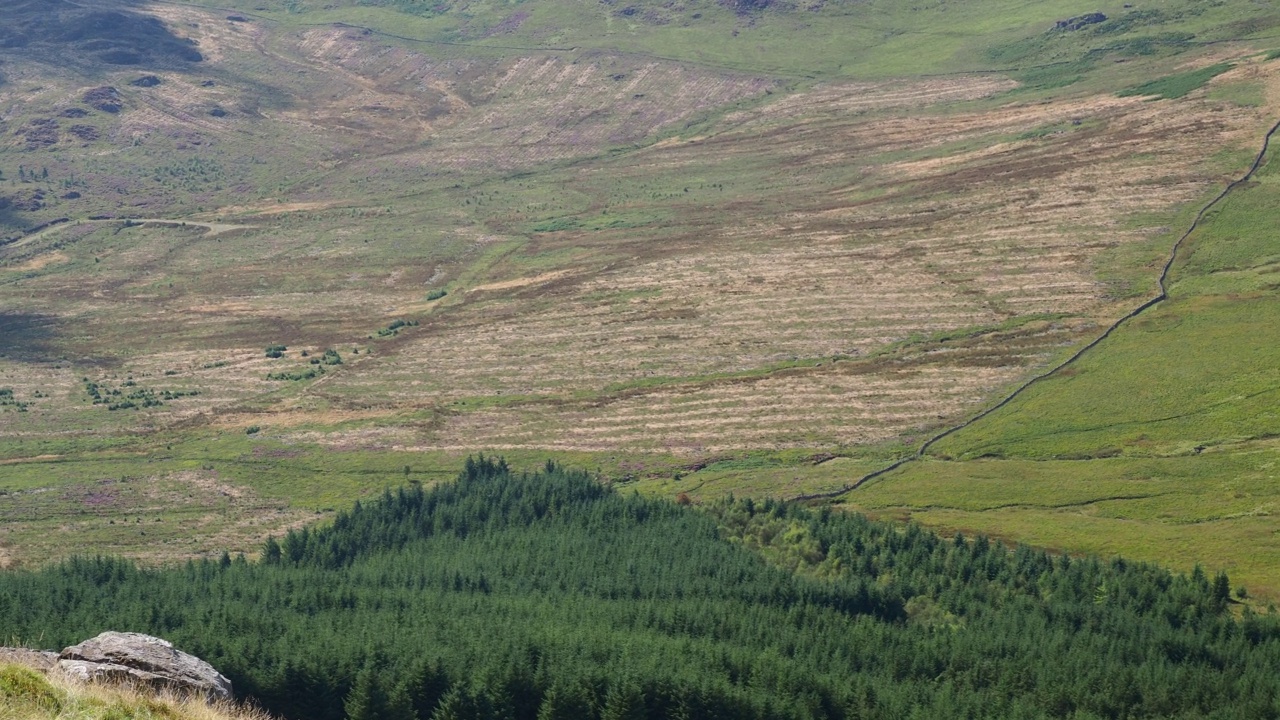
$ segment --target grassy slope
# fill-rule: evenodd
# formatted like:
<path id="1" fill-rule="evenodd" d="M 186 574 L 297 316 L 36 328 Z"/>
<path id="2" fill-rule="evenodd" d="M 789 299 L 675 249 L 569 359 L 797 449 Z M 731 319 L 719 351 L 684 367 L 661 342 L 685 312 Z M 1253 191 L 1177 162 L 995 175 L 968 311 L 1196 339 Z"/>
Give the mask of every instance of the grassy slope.
<path id="1" fill-rule="evenodd" d="M 1263 35 L 1280 19 L 1240 3 L 1171 2 L 1108 34 L 1078 33 L 1040 34 L 1060 19 L 1100 11 L 1114 18 L 1130 14 L 1123 2 L 1080 0 L 1058 3 L 1005 1 L 952 3 L 939 0 L 914 4 L 889 0 L 852 4 L 815 2 L 804 5 L 781 4 L 760 12 L 736 13 L 723 4 L 705 1 L 674 4 L 599 4 L 587 12 L 574 0 L 556 0 L 512 6 L 477 2 L 437 3 L 408 17 L 397 10 L 425 7 L 411 3 L 372 3 L 240 0 L 230 4 L 282 22 L 313 24 L 342 22 L 384 30 L 403 37 L 440 42 L 440 52 L 460 52 L 459 48 L 488 48 L 501 52 L 514 48 L 589 49 L 627 52 L 745 70 L 815 77 L 845 76 L 871 78 L 1032 66 L 1077 61 L 1088 51 L 1112 48 L 1141 53 L 1159 52 L 1163 44 L 1195 34 L 1195 43 Z"/>
<path id="2" fill-rule="evenodd" d="M 545 439 L 569 425 L 594 426 L 588 410 L 640 390 L 809 369 L 823 387 L 826 357 L 802 357 L 733 373 L 614 378 L 606 388 L 559 388 L 550 410 L 504 388 L 477 390 L 450 405 L 401 407 L 378 414 L 411 383 L 451 385 L 415 367 L 410 378 L 375 371 L 414 337 L 367 338 L 410 307 L 424 319 L 444 309 L 462 319 L 560 303 L 532 292 L 466 293 L 484 281 L 612 265 L 659 241 L 685 243 L 743 212 L 753 219 L 828 209 L 813 201 L 844 192 L 866 167 L 935 160 L 1034 137 L 1063 145 L 1097 128 L 1058 117 L 1046 125 L 1003 125 L 951 143 L 873 154 L 795 178 L 778 176 L 770 150 L 806 130 L 819 138 L 860 137 L 843 112 L 824 109 L 776 124 L 760 123 L 709 148 L 655 151 L 653 165 L 633 170 L 634 147 L 734 128 L 719 122 L 733 110 L 750 111 L 762 102 L 749 96 L 623 144 L 604 142 L 575 158 L 548 161 L 520 174 L 489 167 L 457 169 L 404 164 L 394 150 L 421 142 L 391 125 L 345 128 L 346 116 L 309 134 L 246 119 L 235 110 L 272 99 L 272 82 L 297 73 L 296 48 L 267 41 L 269 54 L 230 57 L 213 91 L 191 81 L 199 100 L 233 107 L 231 129 L 214 130 L 216 165 L 172 164 L 170 140 L 52 155 L 55 188 L 71 178 L 112 185 L 111 168 L 125 167 L 121 196 L 90 196 L 85 214 L 143 198 L 152 212 L 213 218 L 212 208 L 238 204 L 240 221 L 262 227 L 213 239 L 174 229 L 101 227 L 64 246 L 58 234 L 14 260 L 5 276 L 8 322 L 40 355 L 38 378 L 21 395 L 38 410 L 54 402 L 32 397 L 30 387 L 54 387 L 69 408 L 87 406 L 79 377 L 121 385 L 133 371 L 156 389 L 202 388 L 204 395 L 165 406 L 175 413 L 214 397 L 235 411 L 212 428 L 190 419 L 157 433 L 157 414 L 25 414 L 23 430 L 0 436 L 0 457 L 23 461 L 0 467 L 6 519 L 0 544 L 19 547 L 30 562 L 64 551 L 54 528 L 150 558 L 254 546 L 267 531 L 308 520 L 352 497 L 409 479 L 425 481 L 455 472 L 469 446 L 418 451 L 402 434 L 433 429 L 473 410 L 515 407 Z M 510 7 L 476 4 L 434 17 L 409 17 L 389 9 L 255 2 L 231 3 L 286 38 L 343 22 L 406 38 L 382 40 L 447 61 L 504 62 L 544 49 L 567 64 L 607 56 L 627 73 L 663 57 L 773 76 L 781 90 L 806 90 L 812 79 L 879 78 L 1008 67 L 1029 85 L 1017 94 L 930 110 L 934 118 L 1051 98 L 1054 86 L 1080 79 L 1065 92 L 1087 98 L 1172 74 L 1206 42 L 1267 34 L 1272 18 L 1251 5 L 1180 2 L 1115 33 L 1043 34 L 1055 19 L 1096 9 L 1122 17 L 1121 3 L 919 3 L 880 2 L 741 17 L 716 4 L 689 5 L 633 16 L 605 5 L 585 14 L 577 3 L 539 2 L 517 23 Z M 854 448 L 815 420 L 794 430 L 795 450 L 689 454 L 630 448 L 568 454 L 566 460 L 654 492 L 793 494 L 833 489 L 901 449 L 902 441 Z M 266 372 L 304 365 L 294 349 L 285 363 L 262 360 L 259 347 L 282 340 L 315 350 L 340 343 L 354 372 L 318 387 L 264 382 Z M 269 110 L 340 114 L 359 108 L 368 86 L 326 55 L 328 84 L 301 80 Z M 1159 234 L 1102 255 L 1117 288 L 1141 291 L 1165 239 Z M 969 328 L 902 338 L 882 353 L 924 356 L 983 333 Z M 599 300 L 623 315 L 653 290 L 625 290 Z M 451 294 L 433 305 L 423 302 L 421 289 L 440 267 Z M 244 210 L 245 203 L 269 210 L 292 199 L 317 206 L 277 217 Z M 112 290 L 110 301 L 75 295 L 85 276 Z M 8 177 L 31 153 L 12 146 L 0 158 Z M 1215 159 L 1211 172 L 1235 171 L 1241 158 L 1239 147 Z M 184 319 L 162 333 L 152 332 L 156 310 Z M 545 450 L 506 451 L 518 463 L 537 464 Z M 913 200 L 943 202 L 956 190 L 942 186 Z M 33 221 L 87 206 L 55 202 Z M 346 345 L 374 351 L 374 360 L 359 367 Z M 68 259 L 47 269 L 25 265 L 59 252 Z M 227 301 L 193 314 L 189 297 Z M 1145 228 L 1171 222 L 1169 212 L 1133 222 Z M 653 314 L 682 311 L 668 294 Z M 150 103 L 144 91 L 124 88 L 129 102 Z M 370 299 L 369 287 L 396 284 L 394 291 Z M 858 457 L 819 463 L 832 450 Z M 472 361 L 462 352 L 443 361 L 456 366 Z M 1018 340 L 1016 335 L 994 337 L 996 347 Z M 85 120 L 109 131 L 109 117 Z M 567 398 L 582 404 L 556 416 Z M 903 500 L 868 507 L 907 507 Z M 1082 325 L 1065 342 L 1086 337 Z M 342 103 L 322 105 L 331 91 Z M 248 176 L 247 190 L 229 183 Z"/>
<path id="3" fill-rule="evenodd" d="M 1280 324 L 1275 273 L 1280 252 L 1273 239 L 1275 186 L 1280 181 L 1273 162 L 1216 208 L 1189 241 L 1173 269 L 1168 300 L 1133 320 L 1071 367 L 1027 391 L 1003 409 L 934 446 L 930 457 L 849 496 L 850 504 L 880 512 L 908 515 L 937 526 L 976 529 L 1064 549 L 1122 554 L 1188 566 L 1197 562 L 1228 569 L 1247 584 L 1273 597 L 1280 591 L 1276 470 L 1280 416 L 1275 402 L 1280 388 Z"/>

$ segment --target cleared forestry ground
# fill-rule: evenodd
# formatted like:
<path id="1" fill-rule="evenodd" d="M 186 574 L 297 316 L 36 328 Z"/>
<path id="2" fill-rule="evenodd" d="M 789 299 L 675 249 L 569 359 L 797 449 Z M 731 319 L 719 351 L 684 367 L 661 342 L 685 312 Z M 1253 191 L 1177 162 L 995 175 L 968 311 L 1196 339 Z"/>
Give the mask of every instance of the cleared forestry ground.
<path id="1" fill-rule="evenodd" d="M 0 429 L 0 548 L 7 563 L 37 563 L 66 553 L 70 537 L 154 562 L 229 549 L 252 552 L 265 535 L 315 519 L 383 487 L 450 477 L 469 452 L 504 453 L 517 467 L 538 465 L 549 455 L 649 493 L 796 495 L 840 488 L 1065 356 L 1151 291 L 1155 272 L 1189 212 L 1240 172 L 1280 104 L 1272 91 L 1280 64 L 1264 60 L 1265 43 L 1159 46 L 1151 56 L 1113 45 L 1129 34 L 1025 34 L 1068 10 L 1007 5 L 993 49 L 973 45 L 983 18 L 902 13 L 884 2 L 871 9 L 878 29 L 817 63 L 822 43 L 777 49 L 800 23 L 848 23 L 834 8 L 749 22 L 714 4 L 699 10 L 725 36 L 694 48 L 669 24 L 602 13 L 603 33 L 559 38 L 544 32 L 565 8 L 548 2 L 524 22 L 476 13 L 456 46 L 422 42 L 459 17 L 413 18 L 374 7 L 288 13 L 272 4 L 238 22 L 196 6 L 156 3 L 146 9 L 198 45 L 202 63 L 141 70 L 60 68 L 51 47 L 6 54 L 0 100 L 6 123 L 0 155 L 8 195 L 43 207 L 0 216 L 14 230 L 61 217 L 115 219 L 67 224 L 0 248 Z M 1136 34 L 1198 31 L 1197 43 L 1264 33 L 1223 30 L 1248 12 L 1182 3 Z M 1181 99 L 1118 97 L 1115 90 L 1228 61 L 1236 66 Z M 1100 49 L 1109 60 L 1029 71 L 924 76 L 933 70 L 1039 67 Z M 140 224 L 125 218 L 160 218 L 244 227 L 216 234 L 195 226 Z M 87 100 L 100 87 L 114 87 L 114 113 Z M 602 46 L 662 42 L 647 54 Z M 887 501 L 865 506 L 886 514 L 909 505 Z M 343 363 L 320 363 L 331 348 Z"/>
<path id="2" fill-rule="evenodd" d="M 915 104 L 928 93 L 887 89 L 882 108 L 907 103 L 915 117 L 844 115 L 850 97 L 874 107 L 874 87 L 858 85 L 762 107 L 741 125 L 696 140 L 658 144 L 601 169 L 593 164 L 560 174 L 569 193 L 596 194 L 590 210 L 558 219 L 566 229 L 542 232 L 505 255 L 490 273 L 512 279 L 498 291 L 471 289 L 465 303 L 433 317 L 362 371 L 333 378 L 314 392 L 334 403 L 413 407 L 417 394 L 454 403 L 434 442 L 444 445 L 598 450 L 631 447 L 688 453 L 872 444 L 941 426 L 1075 343 L 1152 282 L 1127 262 L 1155 263 L 1173 215 L 1223 180 L 1184 164 L 1200 146 L 1200 168 L 1215 167 L 1220 148 L 1245 140 L 1249 115 L 1210 104 L 1169 113 L 1167 104 L 1112 98 L 1007 105 L 931 116 Z M 956 335 L 927 349 L 884 354 L 894 342 Z M 506 224 L 538 222 L 508 205 L 491 211 Z M 1110 285 L 1098 276 L 1100 265 L 1119 276 Z M 968 92 L 999 91 L 981 79 Z M 545 258 L 564 269 L 544 274 Z M 635 215 L 654 220 L 627 228 Z"/>
<path id="3" fill-rule="evenodd" d="M 1118 331 L 1067 369 L 1022 393 L 1004 408 L 934 445 L 926 459 L 876 480 L 842 499 L 852 506 L 957 530 L 986 532 L 1042 545 L 1161 561 L 1187 567 L 1197 563 L 1227 569 L 1251 592 L 1274 600 L 1280 589 L 1276 483 L 1280 421 L 1274 398 L 1280 389 L 1275 272 L 1280 252 L 1271 232 L 1276 174 L 1273 154 L 1257 174 L 1215 207 L 1189 240 L 1171 270 L 1168 299 L 1121 326 Z"/>

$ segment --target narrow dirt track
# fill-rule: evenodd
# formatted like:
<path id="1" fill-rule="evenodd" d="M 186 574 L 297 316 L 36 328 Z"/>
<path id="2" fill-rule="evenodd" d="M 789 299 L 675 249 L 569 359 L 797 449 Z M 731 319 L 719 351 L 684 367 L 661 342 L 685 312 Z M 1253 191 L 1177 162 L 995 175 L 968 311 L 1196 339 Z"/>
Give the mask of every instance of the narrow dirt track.
<path id="1" fill-rule="evenodd" d="M 158 218 L 112 218 L 108 219 L 67 219 L 42 228 L 11 243 L 0 247 L 0 251 L 19 248 L 30 244 L 48 235 L 82 224 L 131 223 L 136 226 L 151 224 L 202 228 L 206 230 L 204 237 L 212 237 L 232 231 L 244 229 L 256 229 L 257 226 Z"/>
<path id="2" fill-rule="evenodd" d="M 1224 200 L 1238 187 L 1251 180 L 1266 159 L 1272 139 L 1280 130 L 1280 121 L 1277 121 L 1264 136 L 1262 146 L 1249 169 L 1243 176 L 1229 184 L 1198 212 L 1193 222 L 1174 244 L 1158 278 L 1159 293 L 1113 322 L 1099 336 L 1057 365 L 1023 383 L 997 403 L 965 421 L 934 435 L 924 442 L 915 452 L 834 491 L 791 497 L 790 501 L 806 501 L 835 498 L 857 489 L 869 481 L 881 477 L 925 456 L 930 448 L 939 441 L 976 423 L 1007 405 L 1031 387 L 1073 364 L 1089 351 L 1104 341 L 1125 323 L 1167 299 L 1169 274 L 1185 242 L 1201 225 L 1208 212 Z"/>

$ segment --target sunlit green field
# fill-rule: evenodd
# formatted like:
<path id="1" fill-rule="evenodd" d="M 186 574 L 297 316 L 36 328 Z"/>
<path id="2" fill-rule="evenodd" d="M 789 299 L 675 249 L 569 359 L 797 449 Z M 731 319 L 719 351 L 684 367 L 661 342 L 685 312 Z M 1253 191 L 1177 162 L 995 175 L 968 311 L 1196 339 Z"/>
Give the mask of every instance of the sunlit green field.
<path id="1" fill-rule="evenodd" d="M 1190 239 L 1171 272 L 1170 299 L 1122 326 L 1117 333 L 1069 367 L 1024 392 L 1004 408 L 934 445 L 928 458 L 845 496 L 852 506 L 916 519 L 942 527 L 981 530 L 1010 538 L 1063 549 L 1125 555 L 1190 567 L 1197 562 L 1230 568 L 1273 596 L 1280 587 L 1275 494 L 1280 430 L 1280 359 L 1275 272 L 1280 250 L 1273 236 L 1275 167 L 1269 164 L 1253 181 L 1234 192 Z"/>

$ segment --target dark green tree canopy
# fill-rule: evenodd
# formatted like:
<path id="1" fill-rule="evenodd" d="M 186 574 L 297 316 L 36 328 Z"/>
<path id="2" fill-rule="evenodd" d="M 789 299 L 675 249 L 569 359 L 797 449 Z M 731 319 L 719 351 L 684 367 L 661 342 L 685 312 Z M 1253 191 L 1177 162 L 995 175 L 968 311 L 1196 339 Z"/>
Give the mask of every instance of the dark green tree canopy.
<path id="1" fill-rule="evenodd" d="M 1277 717 L 1280 687 L 1280 625 L 1273 616 L 1232 615 L 1227 576 L 1176 575 L 1146 564 L 1053 556 L 1027 547 L 1009 549 L 984 537 L 943 539 L 920 528 L 774 502 L 730 501 L 698 509 L 617 492 L 551 463 L 537 474 L 514 474 L 503 462 L 476 457 L 454 484 L 392 491 L 341 514 L 327 527 L 302 529 L 266 543 L 259 563 L 223 558 L 154 571 L 109 558 L 78 558 L 42 571 L 0 573 L 0 625 L 8 635 L 60 648 L 106 629 L 148 631 L 208 660 L 234 680 L 238 692 L 290 719 L 510 719 L 1032 717 L 1086 718 Z"/>

